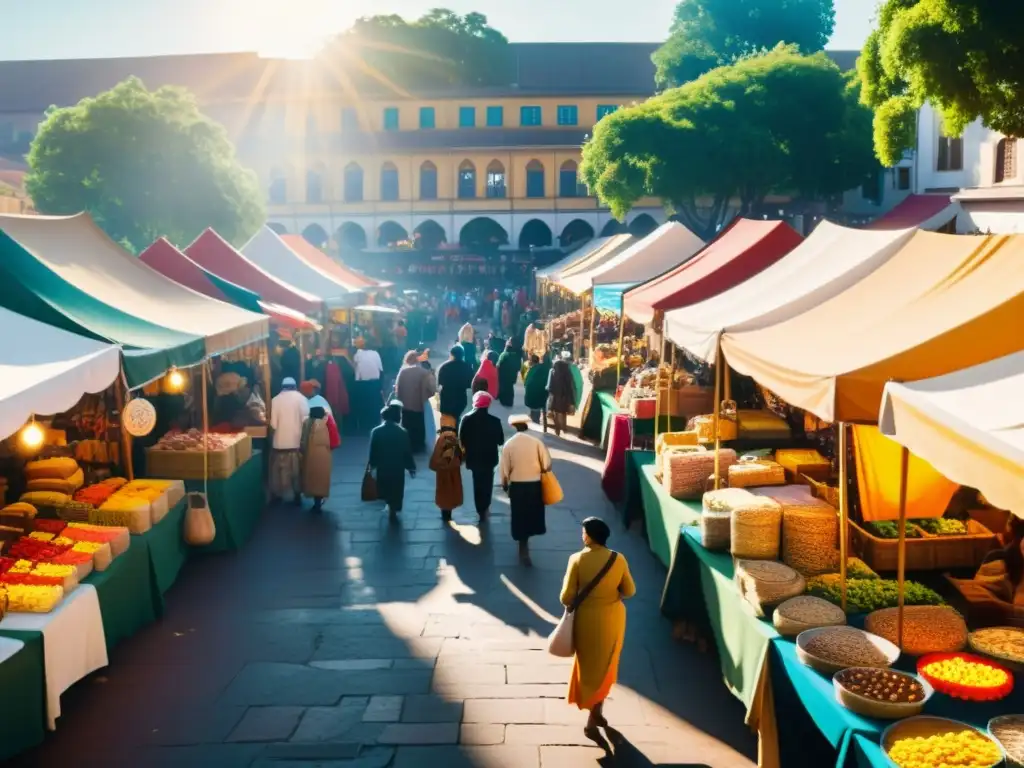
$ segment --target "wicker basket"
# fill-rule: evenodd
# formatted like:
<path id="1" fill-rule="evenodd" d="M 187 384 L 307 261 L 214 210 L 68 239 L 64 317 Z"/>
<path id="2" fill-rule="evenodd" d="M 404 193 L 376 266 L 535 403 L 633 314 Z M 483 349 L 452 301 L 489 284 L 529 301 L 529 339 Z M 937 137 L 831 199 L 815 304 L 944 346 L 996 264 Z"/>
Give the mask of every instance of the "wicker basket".
<path id="1" fill-rule="evenodd" d="M 708 450 L 702 445 L 681 445 L 679 446 L 667 446 L 660 454 L 656 454 L 655 461 L 655 477 L 661 481 L 664 475 L 666 457 L 673 455 L 693 453 L 703 453 Z"/>
<path id="2" fill-rule="evenodd" d="M 147 472 L 150 476 L 173 479 L 190 480 L 200 480 L 204 478 L 204 453 L 200 451 L 180 451 L 149 448 L 146 452 L 146 464 Z M 221 450 L 208 452 L 208 478 L 213 479 L 225 479 L 231 476 L 238 467 L 235 444 Z"/>
<path id="3" fill-rule="evenodd" d="M 831 486 L 825 482 L 819 481 L 810 476 L 802 473 L 799 477 L 806 482 L 810 487 L 814 496 L 838 510 L 840 508 L 839 491 L 838 487 Z"/>
<path id="4" fill-rule="evenodd" d="M 839 525 L 838 517 L 832 507 L 820 508 L 788 506 L 783 503 L 782 542 L 783 562 L 806 575 L 817 575 L 830 572 L 833 566 L 836 543 L 838 539 Z"/>
<path id="5" fill-rule="evenodd" d="M 712 512 L 705 510 L 701 515 L 699 528 L 701 546 L 710 551 L 729 551 L 731 542 L 731 512 Z"/>
<path id="6" fill-rule="evenodd" d="M 969 520 L 968 524 L 968 534 L 961 536 L 932 536 L 920 530 L 921 538 L 906 538 L 906 570 L 942 570 L 958 568 L 977 568 L 989 552 L 998 547 L 998 540 L 989 530 L 975 520 Z M 884 539 L 874 536 L 851 519 L 850 523 L 851 539 L 854 549 L 869 566 L 880 572 L 891 572 L 897 569 L 898 539 Z"/>
<path id="7" fill-rule="evenodd" d="M 741 595 L 754 609 L 755 614 L 759 617 L 764 617 L 774 606 L 802 593 L 806 587 L 806 582 L 800 574 L 779 562 L 773 561 L 738 559 L 735 564 L 735 573 L 734 578 Z"/>
<path id="8" fill-rule="evenodd" d="M 655 443 L 655 454 L 660 455 L 666 448 L 677 447 L 698 446 L 699 440 L 699 434 L 695 432 L 682 431 L 684 432 L 668 432 L 659 434 Z"/>
<path id="9" fill-rule="evenodd" d="M 790 482 L 801 482 L 802 476 L 806 475 L 822 482 L 826 481 L 831 477 L 832 471 L 831 463 L 816 450 L 806 449 L 778 449 L 774 459 L 784 467 Z"/>
<path id="10" fill-rule="evenodd" d="M 758 486 L 782 485 L 786 483 L 786 477 L 782 466 L 771 460 L 748 457 L 744 457 L 729 468 L 728 477 L 728 486 L 734 488 L 744 488 Z"/>
<path id="11" fill-rule="evenodd" d="M 792 431 L 788 423 L 778 415 L 768 410 L 757 410 L 745 409 L 736 412 L 738 439 L 746 441 L 773 442 L 789 441 L 792 437 Z"/>
<path id="12" fill-rule="evenodd" d="M 678 499 L 698 499 L 702 497 L 709 477 L 714 474 L 715 450 L 707 450 L 699 452 L 671 452 L 663 455 L 663 471 L 662 486 L 669 494 Z M 730 465 L 736 462 L 736 452 L 730 449 L 720 449 L 719 454 L 720 470 L 725 473 Z"/>
<path id="13" fill-rule="evenodd" d="M 720 441 L 728 441 L 737 439 L 738 435 L 737 412 L 735 401 L 723 401 L 719 412 L 718 435 Z M 714 414 L 694 416 L 687 424 L 687 431 L 698 431 L 700 442 L 715 442 Z"/>
<path id="14" fill-rule="evenodd" d="M 773 625 L 782 636 L 795 637 L 805 630 L 826 626 L 838 626 L 846 624 L 846 614 L 842 609 L 821 598 L 807 595 L 801 595 L 789 599 L 779 605 L 773 613 Z"/>
<path id="15" fill-rule="evenodd" d="M 779 556 L 780 542 L 780 528 L 782 517 L 782 507 L 771 499 L 763 498 L 754 503 L 735 509 L 732 514 L 730 534 L 730 551 L 734 557 L 755 560 L 774 560 Z"/>

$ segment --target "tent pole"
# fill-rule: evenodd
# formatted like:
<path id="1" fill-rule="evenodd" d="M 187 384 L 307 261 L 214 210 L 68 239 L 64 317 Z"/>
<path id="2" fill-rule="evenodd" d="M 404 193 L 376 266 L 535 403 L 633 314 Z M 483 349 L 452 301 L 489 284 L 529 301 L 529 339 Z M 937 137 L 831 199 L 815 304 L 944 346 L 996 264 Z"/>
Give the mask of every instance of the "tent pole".
<path id="1" fill-rule="evenodd" d="M 902 651 L 903 645 L 906 555 L 906 537 L 907 491 L 909 468 L 909 450 L 904 446 L 901 450 L 899 507 L 898 527 L 897 578 L 898 593 L 897 632 L 897 645 Z"/>
<path id="2" fill-rule="evenodd" d="M 720 416 L 721 378 L 723 361 L 721 343 L 719 339 L 715 365 L 714 400 L 713 405 L 712 424 L 714 436 L 714 489 L 719 490 L 721 481 L 720 474 Z"/>
<path id="3" fill-rule="evenodd" d="M 838 493 L 839 497 L 840 527 L 839 531 L 841 592 L 841 607 L 845 612 L 847 605 L 847 571 L 848 549 L 848 509 L 847 486 L 847 467 L 848 457 L 847 428 L 845 422 L 837 422 L 838 436 L 839 486 Z"/>
<path id="4" fill-rule="evenodd" d="M 591 366 L 593 366 L 594 360 L 594 352 L 596 345 L 597 308 L 596 305 L 596 288 L 592 288 L 591 297 L 591 303 L 592 315 L 590 331 L 590 337 L 591 341 L 590 348 L 588 355 L 588 360 Z"/>
<path id="5" fill-rule="evenodd" d="M 300 362 L 299 375 L 300 379 L 299 383 L 305 381 L 305 364 L 304 339 L 304 334 L 301 330 L 297 333 L 298 341 L 298 346 L 300 357 Z"/>
<path id="6" fill-rule="evenodd" d="M 654 435 L 655 445 L 657 445 L 657 440 L 659 432 L 660 410 L 660 378 L 662 366 L 664 365 L 666 353 L 666 340 L 663 327 L 662 332 L 662 339 L 661 350 L 656 371 L 655 386 L 655 404 Z"/>
<path id="7" fill-rule="evenodd" d="M 626 320 L 624 304 L 624 291 L 620 303 L 620 329 L 618 347 L 616 382 L 616 389 L 621 378 L 622 365 L 622 361 L 624 354 L 624 340 L 625 324 Z"/>
<path id="8" fill-rule="evenodd" d="M 577 356 L 582 363 L 585 351 L 585 339 L 584 335 L 585 329 L 585 320 L 586 294 L 585 292 L 581 294 L 581 304 L 580 331 L 579 335 L 580 343 L 579 350 Z"/>
<path id="9" fill-rule="evenodd" d="M 200 368 L 201 376 L 202 412 L 203 436 L 203 445 L 204 467 L 203 473 L 204 487 L 204 494 L 207 493 L 209 474 L 208 468 L 209 462 L 208 448 L 209 428 L 208 400 L 207 389 L 207 367 L 208 361 L 204 360 Z"/>
<path id="10" fill-rule="evenodd" d="M 120 374 L 114 385 L 115 401 L 115 406 L 118 410 L 119 416 L 121 439 L 121 450 L 123 454 L 121 464 L 128 480 L 134 481 L 134 472 L 132 450 L 132 437 L 125 428 L 123 416 L 126 404 L 126 381 L 124 373 L 122 359 Z"/>
<path id="11" fill-rule="evenodd" d="M 262 345 L 262 378 L 264 390 L 263 396 L 265 401 L 266 427 L 270 426 L 271 404 L 272 400 L 271 395 L 271 370 L 269 346 L 269 338 L 264 338 Z"/>

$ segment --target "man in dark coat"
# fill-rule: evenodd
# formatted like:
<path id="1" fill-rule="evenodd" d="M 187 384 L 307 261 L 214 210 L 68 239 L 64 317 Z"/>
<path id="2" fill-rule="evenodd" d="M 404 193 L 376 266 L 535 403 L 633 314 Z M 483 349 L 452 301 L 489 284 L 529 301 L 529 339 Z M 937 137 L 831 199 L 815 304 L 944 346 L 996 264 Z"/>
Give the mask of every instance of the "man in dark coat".
<path id="1" fill-rule="evenodd" d="M 494 472 L 499 462 L 499 448 L 504 442 L 504 431 L 500 419 L 489 413 L 488 408 L 493 399 L 487 392 L 477 392 L 473 399 L 474 409 L 463 418 L 459 427 L 459 439 L 463 446 L 465 455 L 464 464 L 472 473 L 475 509 L 482 519 L 487 513 L 491 504 L 494 482 Z"/>
<path id="2" fill-rule="evenodd" d="M 468 397 L 467 392 L 471 386 L 475 371 L 471 366 L 464 361 L 464 352 L 463 347 L 457 344 L 450 349 L 450 359 L 441 365 L 438 369 L 436 382 L 440 400 L 439 409 L 441 414 L 451 416 L 456 419 L 460 418 L 468 403 Z"/>
<path id="3" fill-rule="evenodd" d="M 415 477 L 416 467 L 409 436 L 406 430 L 400 426 L 403 405 L 400 401 L 394 400 L 380 412 L 383 422 L 371 431 L 370 438 L 369 467 L 376 470 L 376 479 L 379 497 L 388 504 L 389 513 L 393 516 L 402 510 L 406 470 L 411 477 Z"/>

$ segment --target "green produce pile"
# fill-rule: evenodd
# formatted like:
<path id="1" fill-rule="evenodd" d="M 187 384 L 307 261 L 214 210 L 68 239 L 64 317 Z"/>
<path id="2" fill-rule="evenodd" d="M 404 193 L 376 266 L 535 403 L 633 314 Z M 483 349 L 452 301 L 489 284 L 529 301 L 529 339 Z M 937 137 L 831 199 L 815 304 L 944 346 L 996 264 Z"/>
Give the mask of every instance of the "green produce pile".
<path id="1" fill-rule="evenodd" d="M 868 532 L 879 538 L 886 539 L 898 539 L 899 535 L 899 530 L 897 521 L 876 521 L 865 524 Z M 912 525 L 910 521 L 905 521 L 905 532 L 906 538 L 921 538 L 920 532 Z"/>
<path id="2" fill-rule="evenodd" d="M 896 580 L 882 579 L 867 579 L 847 578 L 847 613 L 863 613 L 898 606 L 898 588 Z M 806 593 L 829 601 L 836 605 L 841 605 L 841 593 L 840 578 L 838 574 L 829 574 L 809 579 Z M 933 590 L 913 581 L 904 581 L 905 605 L 944 605 L 945 601 Z"/>
<path id="3" fill-rule="evenodd" d="M 847 579 L 879 579 L 878 574 L 873 571 L 863 560 L 855 557 L 850 557 L 847 561 Z M 838 563 L 836 563 L 837 573 L 838 575 Z"/>
<path id="4" fill-rule="evenodd" d="M 967 525 L 962 521 L 954 519 L 949 519 L 948 518 L 926 518 L 910 521 L 922 529 L 927 533 L 939 536 L 966 535 L 968 531 Z"/>

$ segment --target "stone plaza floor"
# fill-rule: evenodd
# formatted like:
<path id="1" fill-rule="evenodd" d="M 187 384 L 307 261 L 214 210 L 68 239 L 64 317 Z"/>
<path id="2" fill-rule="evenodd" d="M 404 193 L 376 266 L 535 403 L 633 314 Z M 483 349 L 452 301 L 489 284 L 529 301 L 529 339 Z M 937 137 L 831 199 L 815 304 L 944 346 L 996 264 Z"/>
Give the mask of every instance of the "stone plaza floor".
<path id="1" fill-rule="evenodd" d="M 547 535 L 531 541 L 533 568 L 520 567 L 510 532 L 507 497 L 496 487 L 490 518 L 481 524 L 473 510 L 468 473 L 464 479 L 470 508 L 457 509 L 453 527 L 444 526 L 434 502 L 434 478 L 421 455 L 417 477 L 407 482 L 404 511 L 393 525 L 381 504 L 358 501 L 368 442 L 365 437 L 347 438 L 335 454 L 331 496 L 321 516 L 289 506 L 268 509 L 251 542 L 239 553 L 192 560 L 168 595 L 166 616 L 113 651 L 110 665 L 65 693 L 58 728 L 42 747 L 10 764 L 37 767 L 76 766 L 322 768 L 574 768 L 578 766 L 655 766 L 739 768 L 756 764 L 756 738 L 743 724 L 743 709 L 723 685 L 715 656 L 675 642 L 658 606 L 665 574 L 638 531 L 626 531 L 599 486 L 603 455 L 585 442 L 545 435 L 566 500 L 547 510 Z M 567 557 L 581 547 L 579 521 L 598 514 L 613 526 L 611 545 L 627 558 L 638 589 L 628 604 L 627 634 L 619 678 L 604 712 L 612 726 L 606 751 L 583 736 L 586 715 L 564 702 L 571 662 L 546 655 L 544 639 L 561 613 L 558 598 Z"/>

